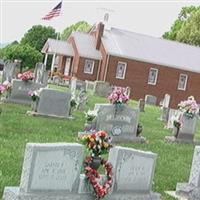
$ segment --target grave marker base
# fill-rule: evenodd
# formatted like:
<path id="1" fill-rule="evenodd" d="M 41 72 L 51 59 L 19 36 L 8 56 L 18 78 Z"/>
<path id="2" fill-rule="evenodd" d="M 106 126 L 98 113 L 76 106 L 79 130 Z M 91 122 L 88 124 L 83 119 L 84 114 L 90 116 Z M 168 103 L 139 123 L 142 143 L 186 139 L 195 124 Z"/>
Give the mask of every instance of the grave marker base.
<path id="1" fill-rule="evenodd" d="M 63 194 L 63 196 L 59 195 L 49 195 L 48 193 L 46 194 L 29 194 L 31 193 L 26 194 L 20 193 L 19 187 L 6 187 L 4 193 L 3 200 L 94 200 L 94 196 L 91 194 L 85 193 L 84 195 L 83 193 L 79 194 Z M 111 196 L 108 196 L 104 199 L 111 200 L 160 200 L 160 194 L 156 193 L 150 193 L 144 194 L 134 193 L 126 194 L 123 192 L 121 193 L 116 193 L 115 195 L 113 192 Z"/>
<path id="2" fill-rule="evenodd" d="M 165 142 L 172 143 L 179 143 L 188 144 L 192 144 L 199 145 L 200 143 L 200 141 L 198 140 L 191 140 L 183 138 L 176 138 L 173 136 L 166 136 L 165 138 Z"/>
<path id="3" fill-rule="evenodd" d="M 65 119 L 73 120 L 75 118 L 72 116 L 63 116 L 51 115 L 47 115 L 40 113 L 32 111 L 27 111 L 27 113 L 26 114 L 30 116 L 38 116 L 50 118 Z"/>

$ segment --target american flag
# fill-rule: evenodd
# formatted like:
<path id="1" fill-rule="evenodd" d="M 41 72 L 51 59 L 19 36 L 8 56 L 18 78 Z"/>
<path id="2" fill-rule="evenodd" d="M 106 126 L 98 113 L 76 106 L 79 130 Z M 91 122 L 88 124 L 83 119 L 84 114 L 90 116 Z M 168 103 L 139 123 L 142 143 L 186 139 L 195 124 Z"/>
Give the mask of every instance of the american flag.
<path id="1" fill-rule="evenodd" d="M 50 20 L 55 17 L 58 17 L 60 15 L 62 4 L 62 0 L 57 6 L 52 9 L 49 13 L 42 18 L 44 20 Z"/>

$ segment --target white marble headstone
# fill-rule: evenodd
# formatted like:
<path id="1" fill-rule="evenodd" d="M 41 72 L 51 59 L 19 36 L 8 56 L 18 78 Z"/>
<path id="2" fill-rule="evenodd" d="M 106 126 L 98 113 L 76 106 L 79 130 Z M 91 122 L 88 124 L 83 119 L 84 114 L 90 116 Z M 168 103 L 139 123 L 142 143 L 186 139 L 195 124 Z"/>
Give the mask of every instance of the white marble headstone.
<path id="1" fill-rule="evenodd" d="M 196 146 L 194 152 L 192 166 L 190 176 L 189 183 L 197 187 L 200 187 L 200 146 Z"/>
<path id="2" fill-rule="evenodd" d="M 22 174 L 21 178 L 20 191 L 25 193 L 32 192 L 30 193 L 36 192 L 34 193 L 45 192 L 57 192 L 55 193 L 64 192 L 72 192 L 78 189 L 78 183 L 83 156 L 83 146 L 79 144 L 73 143 L 55 143 L 47 144 L 27 143 L 23 167 Z"/>
<path id="3" fill-rule="evenodd" d="M 114 168 L 115 180 L 113 191 L 117 192 L 119 191 L 140 192 L 149 192 L 151 191 L 154 174 L 156 159 L 157 155 L 151 152 L 145 152 L 137 150 L 130 148 L 126 148 L 117 146 L 113 148 L 112 148 L 109 154 L 109 162 L 111 162 Z"/>

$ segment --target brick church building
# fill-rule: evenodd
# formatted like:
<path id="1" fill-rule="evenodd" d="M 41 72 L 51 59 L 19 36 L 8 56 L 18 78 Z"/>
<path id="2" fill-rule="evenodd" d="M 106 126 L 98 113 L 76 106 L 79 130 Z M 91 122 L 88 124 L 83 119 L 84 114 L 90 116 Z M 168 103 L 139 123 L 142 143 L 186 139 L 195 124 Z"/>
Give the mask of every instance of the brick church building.
<path id="1" fill-rule="evenodd" d="M 75 32 L 71 34 L 67 41 L 57 41 L 52 39 L 48 39 L 42 50 L 46 55 L 56 53 L 55 65 L 63 74 L 77 77 L 77 79 L 94 81 L 97 80 L 108 82 L 112 85 L 127 87 L 128 85 L 131 89 L 131 97 L 136 100 L 143 98 L 144 100 L 145 95 L 152 95 L 157 97 L 157 105 L 163 99 L 165 94 L 167 93 L 171 96 L 170 107 L 175 108 L 180 101 L 186 99 L 188 96 L 193 95 L 199 104 L 200 102 L 200 48 L 176 42 L 149 36 L 128 31 L 115 28 L 105 29 L 104 24 L 100 22 L 98 25 L 93 27 L 89 33 Z"/>

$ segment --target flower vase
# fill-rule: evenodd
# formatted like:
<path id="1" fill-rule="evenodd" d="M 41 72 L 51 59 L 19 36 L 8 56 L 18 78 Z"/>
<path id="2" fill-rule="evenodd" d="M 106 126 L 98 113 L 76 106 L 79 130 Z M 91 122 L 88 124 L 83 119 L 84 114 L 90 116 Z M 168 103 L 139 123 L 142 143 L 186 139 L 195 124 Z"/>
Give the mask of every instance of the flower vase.
<path id="1" fill-rule="evenodd" d="M 100 158 L 102 157 L 95 156 L 91 158 L 93 159 L 92 160 L 90 166 L 92 169 L 98 170 L 99 166 L 100 167 L 102 159 Z"/>
<path id="2" fill-rule="evenodd" d="M 31 107 L 34 112 L 37 112 L 38 102 L 39 104 L 39 98 L 35 98 L 37 99 L 34 101 L 32 101 Z"/>
<path id="3" fill-rule="evenodd" d="M 115 103 L 114 106 L 115 106 L 114 117 L 116 117 L 117 113 L 121 110 L 123 109 L 123 104 L 121 103 Z"/>

